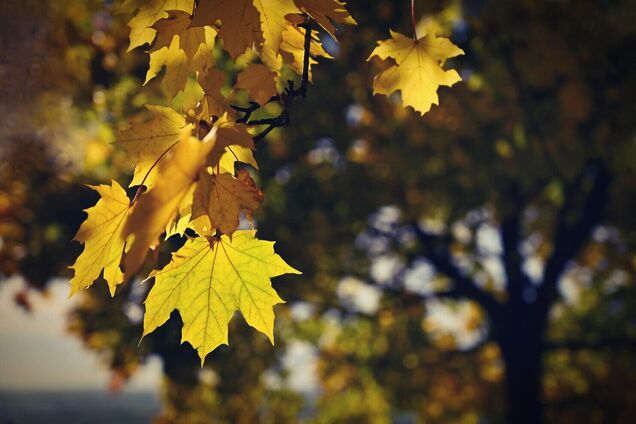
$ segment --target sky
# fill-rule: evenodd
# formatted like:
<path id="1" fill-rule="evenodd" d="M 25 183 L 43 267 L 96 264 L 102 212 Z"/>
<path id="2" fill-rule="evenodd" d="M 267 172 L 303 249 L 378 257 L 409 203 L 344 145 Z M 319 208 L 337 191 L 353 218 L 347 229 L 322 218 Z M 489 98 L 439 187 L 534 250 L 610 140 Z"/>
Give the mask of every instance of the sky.
<path id="1" fill-rule="evenodd" d="M 78 299 L 68 299 L 68 282 L 61 280 L 57 280 L 51 283 L 47 295 L 32 292 L 29 297 L 33 305 L 33 312 L 26 312 L 17 306 L 13 299 L 15 294 L 24 287 L 24 283 L 18 278 L 0 281 L 0 391 L 62 391 L 85 390 L 107 391 L 110 378 L 107 368 L 94 353 L 84 347 L 80 340 L 66 331 L 67 313 Z M 128 392 L 146 391 L 157 392 L 160 387 L 161 371 L 161 361 L 157 358 L 151 358 L 146 365 L 135 374 L 124 390 Z"/>

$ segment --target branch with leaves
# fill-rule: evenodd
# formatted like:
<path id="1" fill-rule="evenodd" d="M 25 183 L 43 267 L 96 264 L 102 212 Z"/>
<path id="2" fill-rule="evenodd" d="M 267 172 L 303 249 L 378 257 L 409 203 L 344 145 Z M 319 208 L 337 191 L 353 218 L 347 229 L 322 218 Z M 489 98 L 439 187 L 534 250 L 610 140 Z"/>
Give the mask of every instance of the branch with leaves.
<path id="1" fill-rule="evenodd" d="M 316 58 L 332 58 L 323 47 L 317 31 L 322 30 L 336 40 L 336 26 L 357 24 L 339 0 L 286 0 L 275 2 L 256 0 L 189 0 L 159 1 L 124 0 L 119 10 L 130 15 L 130 49 L 144 48 L 150 57 L 146 83 L 163 73 L 162 86 L 169 100 L 184 91 L 188 82 L 197 84 L 202 94 L 194 107 L 179 111 L 164 106 L 146 105 L 152 119 L 132 123 L 115 142 L 136 162 L 130 187 L 138 187 L 132 200 L 118 182 L 92 187 L 101 195 L 75 238 L 86 246 L 74 265 L 75 275 L 71 282 L 71 294 L 87 288 L 102 275 L 114 297 L 117 286 L 137 275 L 144 266 L 148 251 L 157 249 L 161 240 L 175 235 L 188 236 L 183 247 L 174 252 L 170 264 L 147 275 L 155 281 L 145 302 L 144 336 L 165 323 L 175 309 L 183 320 L 182 340 L 191 343 L 202 359 L 219 345 L 228 343 L 228 323 L 235 311 L 240 311 L 250 325 L 268 336 L 273 343 L 274 305 L 283 302 L 272 287 L 270 279 L 281 274 L 299 273 L 274 252 L 273 243 L 256 239 L 255 231 L 241 229 L 241 216 L 250 224 L 252 215 L 265 198 L 253 177 L 258 165 L 254 155 L 255 147 L 274 130 L 290 124 L 292 103 L 306 96 Z M 436 93 L 438 85 L 451 85 L 461 79 L 455 70 L 443 71 L 442 67 L 447 58 L 463 53 L 448 40 L 428 35 L 418 40 L 408 40 L 408 54 L 403 54 L 403 36 L 392 32 L 392 39 L 381 43 L 373 54 L 397 62 L 374 80 L 374 92 L 386 94 L 401 89 L 404 103 L 423 113 L 439 100 Z M 234 84 L 228 84 L 228 73 L 219 67 L 213 52 L 222 50 L 237 66 L 243 66 Z M 267 104 L 278 102 L 282 111 L 274 117 L 255 117 Z M 410 74 L 414 72 L 429 82 L 413 87 Z M 290 70 L 295 72 L 301 82 L 283 78 Z"/>

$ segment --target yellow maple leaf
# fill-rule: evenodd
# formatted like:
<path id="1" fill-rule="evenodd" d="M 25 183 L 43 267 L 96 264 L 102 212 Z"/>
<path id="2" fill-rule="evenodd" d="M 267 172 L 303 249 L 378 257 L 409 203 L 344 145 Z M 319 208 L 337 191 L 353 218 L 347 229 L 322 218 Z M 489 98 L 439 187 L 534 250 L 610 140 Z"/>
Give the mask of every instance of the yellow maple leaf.
<path id="1" fill-rule="evenodd" d="M 234 59 L 245 52 L 248 48 L 261 45 L 263 41 L 259 14 L 255 7 L 252 0 L 201 0 L 196 9 L 190 26 L 195 27 L 207 25 L 215 25 L 217 20 L 221 22 L 218 34 L 223 41 L 223 47 L 230 55 Z"/>
<path id="2" fill-rule="evenodd" d="M 215 69 L 209 69 L 199 77 L 199 83 L 204 92 L 204 95 L 195 111 L 198 118 L 208 121 L 212 121 L 214 117 L 219 117 L 226 113 L 230 114 L 233 113 L 221 91 L 225 82 L 226 76 L 225 72 Z"/>
<path id="3" fill-rule="evenodd" d="M 142 184 L 149 188 L 154 184 L 157 172 L 156 163 L 164 155 L 180 140 L 183 129 L 187 126 L 185 119 L 181 114 L 168 107 L 145 105 L 154 117 L 147 121 L 139 123 L 132 123 L 129 129 L 123 130 L 115 143 L 124 149 L 135 163 L 134 177 L 129 186 L 141 185 Z"/>
<path id="4" fill-rule="evenodd" d="M 192 20 L 190 14 L 181 12 L 171 12 L 169 16 L 156 22 L 152 27 L 157 31 L 157 35 L 151 48 L 150 51 L 158 50 L 164 47 L 169 47 L 175 36 L 179 37 L 179 45 L 181 49 L 193 55 L 198 49 L 200 44 L 205 43 L 205 32 L 204 27 L 196 28 L 189 28 Z"/>
<path id="5" fill-rule="evenodd" d="M 166 227 L 165 240 L 176 234 L 183 236 L 188 228 L 195 230 L 200 235 L 209 235 L 213 234 L 214 230 L 207 215 L 192 218 L 193 194 L 186 194 L 181 204 L 178 209 L 178 215 L 171 220 Z M 258 167 L 254 157 L 252 148 L 239 145 L 231 145 L 226 147 L 219 161 L 217 168 L 211 168 L 213 173 L 218 173 L 217 169 L 222 173 L 228 172 L 235 169 L 234 163 L 239 162 L 246 163 L 258 170 Z M 249 173 L 245 170 L 238 170 L 239 179 L 246 174 L 250 180 Z M 197 185 L 192 185 L 191 190 L 193 193 Z"/>
<path id="6" fill-rule="evenodd" d="M 185 234 L 186 229 L 190 227 L 192 204 L 192 195 L 197 185 L 192 185 L 189 190 L 189 193 L 186 193 L 177 209 L 177 215 L 174 216 L 166 226 L 164 239 L 167 239 L 174 235 L 178 234 L 182 236 Z"/>
<path id="7" fill-rule="evenodd" d="M 183 322 L 182 342 L 188 342 L 197 350 L 203 366 L 206 355 L 222 344 L 228 344 L 228 324 L 235 311 L 240 311 L 249 325 L 266 335 L 274 344 L 274 305 L 284 302 L 271 286 L 271 278 L 288 273 L 301 274 L 297 270 L 289 266 L 273 249 L 274 242 L 255 239 L 255 231 L 237 231 L 231 239 L 227 236 L 208 238 L 201 237 L 189 240 L 180 250 L 173 254 L 172 261 L 162 270 L 153 272 L 155 282 L 145 301 L 144 336 L 152 332 L 167 321 L 172 311 L 178 309 Z"/>
<path id="8" fill-rule="evenodd" d="M 430 110 L 432 104 L 438 105 L 437 89 L 440 85 L 451 86 L 460 81 L 462 77 L 454 70 L 445 71 L 442 67 L 446 59 L 464 54 L 463 50 L 453 44 L 450 40 L 429 35 L 414 40 L 399 33 L 391 31 L 391 38 L 383 41 L 379 41 L 378 45 L 370 55 L 368 60 L 375 56 L 384 60 L 390 58 L 394 60 L 395 64 L 374 77 L 373 85 L 374 94 L 380 94 L 389 95 L 396 91 L 401 91 L 402 100 L 404 104 L 412 107 L 422 115 Z"/>
<path id="9" fill-rule="evenodd" d="M 201 141 L 191 135 L 192 127 L 188 125 L 183 130 L 180 141 L 159 161 L 156 181 L 152 188 L 139 199 L 124 228 L 124 238 L 132 237 L 132 243 L 124 261 L 126 279 L 139 270 L 145 258 L 148 248 L 155 245 L 161 234 L 174 217 L 183 201 L 190 201 L 185 195 L 192 193 L 191 188 L 198 178 L 200 171 L 205 167 L 216 167 L 227 146 L 236 144 L 253 149 L 253 141 L 245 126 L 228 121 L 227 116 L 222 116 L 216 123 L 207 136 Z"/>
<path id="10" fill-rule="evenodd" d="M 258 208 L 263 200 L 263 193 L 256 185 L 247 172 L 243 171 L 239 173 L 239 178 L 235 178 L 232 174 L 225 172 L 217 174 L 212 174 L 202 169 L 193 199 L 192 214 L 193 219 L 204 215 L 210 218 L 211 229 L 217 229 L 222 233 L 230 236 L 238 229 L 240 212 L 244 211 L 249 218 L 253 211 Z"/>
<path id="11" fill-rule="evenodd" d="M 127 23 L 131 30 L 130 35 L 130 42 L 128 51 L 144 44 L 151 44 L 155 38 L 156 34 L 156 30 L 152 27 L 156 22 L 169 16 L 168 11 L 180 11 L 189 14 L 193 13 L 194 0 L 128 0 L 122 4 L 121 10 L 125 12 L 132 12 L 136 10 L 136 15 Z"/>
<path id="12" fill-rule="evenodd" d="M 229 171 L 233 171 L 235 167 L 235 162 L 240 162 L 245 163 L 250 165 L 256 169 L 258 169 L 258 165 L 254 157 L 254 153 L 252 148 L 236 145 L 228 146 L 222 156 L 219 163 L 220 167 Z"/>
<path id="13" fill-rule="evenodd" d="M 89 215 L 83 223 L 74 239 L 84 244 L 84 249 L 71 268 L 76 272 L 70 283 L 72 295 L 90 286 L 100 275 L 103 270 L 103 277 L 107 281 L 111 295 L 114 295 L 117 285 L 121 284 L 124 280 L 120 265 L 125 243 L 122 234 L 123 227 L 130 210 L 130 201 L 125 191 L 116 181 L 112 181 L 110 185 L 89 186 L 101 195 L 96 205 L 84 211 Z"/>
<path id="14" fill-rule="evenodd" d="M 145 83 L 154 78 L 165 65 L 166 70 L 163 80 L 164 86 L 169 96 L 173 97 L 185 87 L 189 76 L 203 72 L 213 65 L 213 49 L 217 31 L 210 26 L 190 28 L 191 18 L 189 14 L 181 12 L 172 12 L 167 18 L 159 20 L 153 26 L 157 31 L 157 37 L 152 47 L 149 51 L 150 57 L 150 65 L 146 77 Z"/>
<path id="15" fill-rule="evenodd" d="M 160 50 L 165 52 L 165 62 L 160 68 L 165 65 L 166 70 L 162 82 L 167 95 L 172 98 L 185 87 L 189 76 L 193 74 L 193 70 L 190 68 L 188 58 L 185 52 L 180 49 L 178 38 L 174 38 L 167 50 Z M 160 57 L 164 57 L 163 53 Z M 154 66 L 158 66 L 157 62 Z"/>
<path id="16" fill-rule="evenodd" d="M 335 27 L 331 21 L 340 24 L 356 25 L 356 22 L 345 8 L 345 3 L 337 0 L 293 0 L 298 8 L 309 15 L 335 39 Z"/>
<path id="17" fill-rule="evenodd" d="M 282 35 L 287 26 L 286 15 L 300 13 L 300 11 L 295 5 L 292 0 L 254 0 L 254 4 L 260 15 L 261 28 L 264 38 L 263 49 L 268 51 L 275 57 L 278 53 L 282 39 Z"/>
<path id="18" fill-rule="evenodd" d="M 209 165 L 213 167 L 217 165 L 219 160 L 230 145 L 232 149 L 238 146 L 254 150 L 254 143 L 251 135 L 248 130 L 248 127 L 244 124 L 235 123 L 228 120 L 227 115 L 223 115 L 217 122 L 218 127 L 217 138 L 222 141 L 218 143 L 218 147 L 222 147 L 220 151 L 214 153 L 219 155 L 214 157 L 217 160 Z"/>
<path id="19" fill-rule="evenodd" d="M 237 82 L 234 87 L 237 89 L 243 89 L 249 92 L 251 98 L 261 105 L 266 104 L 269 99 L 277 93 L 276 84 L 277 73 L 273 72 L 265 65 L 252 63 L 238 75 Z"/>
<path id="20" fill-rule="evenodd" d="M 153 187 L 140 197 L 124 228 L 124 239 L 132 238 L 132 243 L 124 261 L 126 280 L 138 271 L 145 258 L 148 248 L 156 244 L 159 237 L 175 214 L 184 197 L 196 179 L 199 171 L 204 165 L 208 154 L 214 147 L 216 139 L 203 143 L 190 135 L 191 127 L 188 126 L 182 133 L 180 140 L 165 156 L 158 165 L 158 177 Z"/>
<path id="21" fill-rule="evenodd" d="M 246 125 L 229 121 L 228 115 L 223 115 L 216 123 L 218 127 L 217 136 L 219 140 L 218 147 L 224 149 L 220 151 L 216 150 L 214 153 L 214 160 L 210 161 L 209 165 L 216 174 L 220 168 L 226 172 L 230 172 L 234 171 L 236 161 L 249 164 L 258 170 L 258 166 L 254 157 L 254 143 Z"/>

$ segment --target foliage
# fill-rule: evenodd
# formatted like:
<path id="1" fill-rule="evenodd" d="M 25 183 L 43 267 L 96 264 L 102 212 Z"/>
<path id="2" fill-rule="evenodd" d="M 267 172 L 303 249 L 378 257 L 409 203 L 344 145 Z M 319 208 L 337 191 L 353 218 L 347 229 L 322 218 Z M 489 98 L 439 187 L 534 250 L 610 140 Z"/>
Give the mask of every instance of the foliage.
<path id="1" fill-rule="evenodd" d="M 292 124 L 256 140 L 259 174 L 249 173 L 267 196 L 254 214 L 261 238 L 277 241 L 277 251 L 304 274 L 274 279 L 273 286 L 288 305 L 276 307 L 276 348 L 237 319 L 229 321 L 230 346 L 214 349 L 200 372 L 200 359 L 189 346 L 179 346 L 182 323 L 176 313 L 137 347 L 143 326 L 132 313 L 154 283 L 120 285 L 112 300 L 104 283 L 82 293 L 82 302 L 72 318 L 72 329 L 110 364 L 115 374 L 127 377 L 150 355 L 160 355 L 165 368 L 165 422 L 262 422 L 394 420 L 444 422 L 501 422 L 509 403 L 508 372 L 524 353 L 540 349 L 542 383 L 536 388 L 548 419 L 559 422 L 629 422 L 633 414 L 634 360 L 633 356 L 634 318 L 633 122 L 634 74 L 629 48 L 634 42 L 634 2 L 517 2 L 504 5 L 480 2 L 416 2 L 423 17 L 416 33 L 450 37 L 466 54 L 447 61 L 466 82 L 440 91 L 441 103 L 423 117 L 404 107 L 398 96 L 371 96 L 372 77 L 394 63 L 366 62 L 377 39 L 385 39 L 389 28 L 409 35 L 408 3 L 388 1 L 347 3 L 359 26 L 337 32 L 338 48 L 321 32 L 311 40 L 315 55 L 317 40 L 335 60 L 313 67 L 306 99 L 294 95 L 292 108 L 275 101 L 253 111 L 247 121 L 277 118 L 293 111 Z M 104 51 L 78 30 L 68 37 L 90 53 L 68 55 L 95 64 L 96 72 L 88 73 L 71 59 L 74 97 L 86 99 L 83 122 L 110 122 L 115 130 L 131 115 L 135 126 L 150 117 L 136 112 L 146 103 L 167 105 L 160 73 L 142 88 L 149 58 L 137 49 L 125 55 L 127 33 L 117 15 L 105 33 L 120 64 L 103 79 Z M 91 191 L 67 183 L 40 189 L 30 165 L 16 170 L 6 167 L 10 181 L 28 181 L 26 195 L 12 183 L 17 215 L 28 218 L 17 210 L 43 210 L 25 224 L 11 217 L 10 224 L 25 235 L 2 238 L 10 248 L 45 239 L 52 224 L 63 222 L 57 243 L 44 243 L 42 261 L 5 258 L 2 267 L 65 276 L 58 262 L 71 263 L 75 246 L 68 242 L 80 219 L 68 206 L 95 204 Z M 257 95 L 237 86 L 238 76 L 253 64 L 269 66 L 263 59 L 230 56 L 220 41 L 214 47 L 215 70 L 225 76 L 186 81 L 186 89 L 170 105 L 176 110 L 194 109 L 203 91 L 202 110 L 215 108 L 221 97 L 230 96 L 234 105 L 249 111 Z M 96 185 L 116 175 L 128 178 L 127 156 L 100 139 L 106 153 L 81 169 L 80 181 Z M 300 345 L 311 347 L 317 390 L 299 394 L 288 356 Z M 297 46 L 277 80 L 281 94 L 293 72 L 302 76 L 303 27 L 293 28 L 300 36 L 288 42 Z M 504 328 L 457 282 L 471 282 L 501 306 Z M 152 252 L 156 269 L 165 267 L 187 238 L 171 237 Z M 541 302 L 533 302 L 547 268 L 553 270 Z M 184 231 L 186 218 L 169 224 L 169 234 Z M 543 337 L 531 336 L 540 317 L 545 316 Z M 510 354 L 511 340 L 529 349 Z M 460 274 L 445 276 L 449 263 L 457 265 Z M 224 111 L 240 120 L 247 113 L 232 109 Z M 103 93 L 106 102 L 94 103 L 93 92 Z M 361 293 L 376 301 L 370 305 L 360 302 Z M 189 207 L 177 208 L 181 217 L 192 213 Z M 268 129 L 269 121 L 249 132 Z M 81 51 L 69 41 L 65 50 Z M 194 132 L 201 139 L 209 128 Z M 237 170 L 221 164 L 234 177 Z"/>
<path id="2" fill-rule="evenodd" d="M 163 85 L 169 99 L 184 91 L 191 76 L 199 83 L 200 97 L 193 109 L 183 108 L 183 114 L 166 107 L 147 105 L 154 118 L 125 129 L 117 141 L 137 163 L 131 185 L 139 188 L 131 201 L 114 181 L 110 190 L 97 188 L 102 198 L 94 208 L 88 210 L 89 217 L 75 238 L 86 245 L 74 266 L 75 276 L 71 283 L 73 293 L 92 284 L 102 271 L 114 297 L 116 286 L 125 280 L 119 265 L 124 254 L 125 279 L 129 279 L 140 270 L 149 248 L 156 248 L 161 233 L 182 234 L 189 229 L 208 240 L 212 254 L 203 253 L 201 269 L 210 264 L 209 279 L 202 279 L 200 271 L 180 272 L 183 266 L 200 263 L 192 259 L 204 251 L 187 244 L 174 257 L 169 269 L 181 277 L 163 278 L 163 273 L 156 274 L 156 283 L 147 300 L 145 335 L 164 323 L 174 308 L 178 309 L 184 322 L 183 340 L 191 343 L 202 359 L 219 344 L 227 342 L 226 325 L 235 309 L 240 309 L 249 324 L 267 335 L 273 343 L 273 306 L 282 301 L 269 285 L 253 278 L 296 271 L 286 265 L 285 272 L 273 272 L 260 262 L 236 261 L 227 256 L 216 263 L 218 249 L 226 244 L 246 254 L 255 247 L 241 244 L 237 248 L 232 237 L 239 226 L 241 212 L 249 219 L 263 200 L 263 194 L 241 164 L 255 164 L 252 138 L 261 139 L 273 128 L 284 125 L 289 118 L 286 110 L 278 118 L 257 120 L 249 119 L 257 109 L 271 101 L 278 101 L 285 107 L 297 94 L 306 95 L 312 56 L 327 56 L 311 28 L 314 21 L 335 37 L 335 24 L 356 24 L 339 1 L 308 2 L 303 0 L 223 2 L 205 1 L 196 6 L 192 0 L 139 2 L 130 0 L 121 4 L 121 10 L 135 13 L 130 22 L 130 49 L 149 44 L 150 65 L 145 80 L 147 84 L 165 66 Z M 460 79 L 455 71 L 444 72 L 440 66 L 446 58 L 461 53 L 448 39 L 426 38 L 412 43 L 403 36 L 392 34 L 396 43 L 381 43 L 374 53 L 382 58 L 394 57 L 403 80 L 390 81 L 391 68 L 376 79 L 375 90 L 386 94 L 402 88 L 404 101 L 424 113 L 437 99 L 435 83 L 424 91 L 423 80 L 432 79 L 449 86 Z M 240 59 L 249 65 L 239 75 L 233 90 L 223 95 L 225 74 L 215 68 L 214 44 L 220 42 L 233 60 Z M 276 86 L 284 66 L 301 72 L 301 86 L 296 90 L 291 79 L 285 91 L 278 96 Z M 236 90 L 246 90 L 251 100 L 250 107 L 238 107 L 231 104 Z M 270 125 L 258 135 L 249 132 L 249 126 Z M 205 286 L 208 294 L 205 306 L 197 303 Z M 410 100 L 411 91 L 425 93 L 423 100 Z M 411 74 L 416 75 L 420 83 L 412 81 Z M 256 289 L 265 298 L 256 297 Z M 218 325 L 210 325 L 210 316 Z M 409 54 L 415 48 L 416 57 Z M 413 73 L 420 62 L 422 67 Z"/>

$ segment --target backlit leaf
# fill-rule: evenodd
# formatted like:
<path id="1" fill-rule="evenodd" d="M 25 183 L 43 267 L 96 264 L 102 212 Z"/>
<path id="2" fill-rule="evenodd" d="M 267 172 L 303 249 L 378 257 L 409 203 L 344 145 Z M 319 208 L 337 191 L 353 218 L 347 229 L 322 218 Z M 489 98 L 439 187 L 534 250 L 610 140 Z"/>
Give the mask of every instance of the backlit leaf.
<path id="1" fill-rule="evenodd" d="M 245 52 L 249 48 L 262 45 L 262 34 L 259 14 L 255 7 L 252 0 L 201 0 L 195 11 L 191 26 L 196 27 L 207 25 L 215 25 L 218 19 L 220 22 L 219 37 L 223 40 L 223 47 L 230 55 L 234 59 Z"/>
<path id="2" fill-rule="evenodd" d="M 226 74 L 220 70 L 214 69 L 209 69 L 204 74 L 199 77 L 199 82 L 204 92 L 204 96 L 201 101 L 196 111 L 199 118 L 207 121 L 211 121 L 213 117 L 217 117 L 221 116 L 225 113 L 232 113 L 225 98 L 220 92 L 226 80 Z"/>
<path id="3" fill-rule="evenodd" d="M 261 27 L 264 38 L 264 42 L 263 49 L 269 50 L 274 56 L 278 53 L 283 33 L 287 25 L 285 15 L 299 13 L 299 9 L 294 5 L 293 0 L 254 0 L 254 5 L 260 14 Z"/>
<path id="4" fill-rule="evenodd" d="M 192 185 L 196 183 L 201 170 L 208 167 L 216 167 L 227 147 L 234 144 L 253 148 L 253 141 L 245 126 L 228 122 L 226 116 L 220 118 L 210 132 L 202 141 L 191 135 L 192 127 L 188 125 L 182 132 L 180 141 L 159 161 L 156 183 L 149 191 L 142 196 L 132 212 L 124 229 L 124 238 L 132 237 L 132 243 L 124 261 L 126 278 L 137 272 L 142 265 L 148 249 L 156 244 L 166 227 L 175 216 L 182 201 L 190 201 L 186 196 L 192 194 Z"/>
<path id="5" fill-rule="evenodd" d="M 239 216 L 241 211 L 245 211 L 248 216 L 263 202 L 263 194 L 246 171 L 242 171 L 237 178 L 226 172 L 212 174 L 202 169 L 194 195 L 192 211 L 193 219 L 204 215 L 210 218 L 211 228 L 218 229 L 221 233 L 231 236 L 239 226 Z"/>
<path id="6" fill-rule="evenodd" d="M 194 0 L 132 0 L 125 2 L 122 6 L 122 10 L 131 12 L 137 10 L 136 15 L 128 22 L 128 26 L 131 27 L 129 51 L 144 44 L 151 44 L 156 35 L 156 30 L 152 27 L 156 22 L 169 16 L 168 11 L 179 11 L 191 14 L 193 10 Z"/>
<path id="7" fill-rule="evenodd" d="M 243 71 L 239 74 L 235 88 L 240 89 L 244 89 L 248 91 L 252 99 L 261 105 L 266 104 L 269 99 L 277 93 L 276 88 L 276 80 L 277 74 L 271 71 L 267 66 L 260 64 L 250 64 L 248 68 Z"/>
<path id="8" fill-rule="evenodd" d="M 272 287 L 270 278 L 284 274 L 300 272 L 285 263 L 274 251 L 272 242 L 255 239 L 255 232 L 242 230 L 235 233 L 232 239 L 224 235 L 218 238 L 198 238 L 189 240 L 180 250 L 173 254 L 172 261 L 163 269 L 152 274 L 156 280 L 145 302 L 144 335 L 149 334 L 168 320 L 172 311 L 177 309 L 183 321 L 182 342 L 188 342 L 198 351 L 202 364 L 207 354 L 222 344 L 228 344 L 228 324 L 235 311 L 240 311 L 249 325 L 268 336 L 273 344 L 274 305 L 284 302 Z"/>
<path id="9" fill-rule="evenodd" d="M 82 224 L 74 239 L 84 244 L 84 249 L 71 268 L 76 272 L 70 282 L 71 288 L 71 295 L 90 286 L 100 275 L 103 270 L 103 277 L 107 281 L 111 295 L 114 295 L 116 287 L 124 281 L 123 274 L 119 267 L 124 248 L 123 228 L 130 211 L 130 201 L 125 191 L 115 180 L 109 185 L 90 186 L 101 195 L 96 205 L 86 210 L 88 217 Z"/>
<path id="10" fill-rule="evenodd" d="M 141 196 L 124 228 L 124 238 L 132 237 L 132 242 L 124 262 L 127 279 L 139 270 L 149 248 L 157 243 L 159 237 L 175 214 L 184 197 L 196 180 L 199 171 L 205 164 L 207 156 L 216 144 L 216 138 L 204 143 L 190 135 L 191 128 L 187 127 L 183 132 L 180 140 L 172 150 L 168 152 L 159 164 L 158 175 L 156 182 L 148 192 Z"/>
<path id="11" fill-rule="evenodd" d="M 124 149 L 135 163 L 135 171 L 130 186 L 143 184 L 147 187 L 151 187 L 154 183 L 158 169 L 155 165 L 161 156 L 166 154 L 170 148 L 179 142 L 183 130 L 186 126 L 185 118 L 179 113 L 167 107 L 148 105 L 146 107 L 153 115 L 152 119 L 144 122 L 131 124 L 130 128 L 121 132 L 120 136 L 115 143 Z"/>
<path id="12" fill-rule="evenodd" d="M 150 50 L 150 66 L 146 76 L 146 83 L 157 75 L 164 65 L 166 70 L 163 80 L 164 86 L 169 96 L 173 97 L 186 86 L 188 77 L 203 72 L 213 65 L 213 58 L 212 51 L 215 42 L 216 30 L 209 26 L 190 28 L 191 18 L 189 14 L 181 12 L 172 12 L 170 16 L 155 23 L 154 27 L 158 32 L 155 42 Z"/>
<path id="13" fill-rule="evenodd" d="M 297 7 L 310 16 L 321 26 L 335 39 L 335 28 L 332 21 L 338 24 L 343 24 L 356 25 L 356 21 L 351 16 L 345 7 L 345 3 L 337 0 L 294 0 Z"/>
<path id="14" fill-rule="evenodd" d="M 454 70 L 445 71 L 442 66 L 447 59 L 463 54 L 463 50 L 454 45 L 449 39 L 427 35 L 417 40 L 405 36 L 399 33 L 391 31 L 391 39 L 380 41 L 368 59 L 376 56 L 382 59 L 392 58 L 396 64 L 381 72 L 375 77 L 373 83 L 374 94 L 380 94 L 389 95 L 399 90 L 404 104 L 412 107 L 422 115 L 430 110 L 432 104 L 438 104 L 437 90 L 440 85 L 451 86 L 460 81 L 462 77 Z"/>

